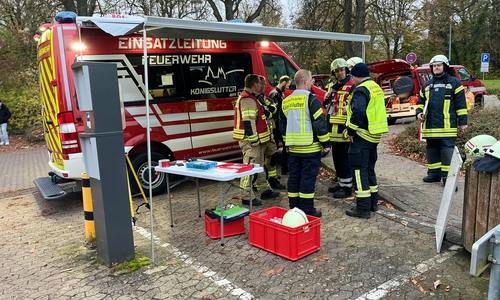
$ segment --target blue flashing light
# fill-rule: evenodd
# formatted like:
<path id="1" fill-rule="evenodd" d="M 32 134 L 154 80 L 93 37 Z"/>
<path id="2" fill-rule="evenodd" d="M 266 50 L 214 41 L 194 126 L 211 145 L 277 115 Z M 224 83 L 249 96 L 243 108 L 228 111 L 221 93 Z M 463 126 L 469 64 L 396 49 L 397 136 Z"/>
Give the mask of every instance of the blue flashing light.
<path id="1" fill-rule="evenodd" d="M 73 12 L 69 11 L 62 11 L 64 12 L 59 12 L 55 17 L 55 21 L 58 23 L 76 23 L 77 14 Z"/>

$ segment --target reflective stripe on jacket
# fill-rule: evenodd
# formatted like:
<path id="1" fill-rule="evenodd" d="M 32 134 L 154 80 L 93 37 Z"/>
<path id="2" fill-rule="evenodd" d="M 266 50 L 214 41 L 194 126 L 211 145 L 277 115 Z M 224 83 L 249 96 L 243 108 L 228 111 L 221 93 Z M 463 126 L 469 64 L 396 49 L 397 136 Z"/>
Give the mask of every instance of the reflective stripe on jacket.
<path id="1" fill-rule="evenodd" d="M 253 143 L 259 141 L 264 144 L 270 141 L 270 131 L 267 124 L 266 116 L 264 112 L 264 108 L 260 104 L 255 96 L 251 92 L 244 90 L 235 102 L 233 139 L 238 140 L 247 140 Z M 244 121 L 250 121 L 252 129 L 252 132 L 245 132 Z"/>
<path id="2" fill-rule="evenodd" d="M 418 97 L 416 113 L 424 113 L 424 119 L 422 130 L 422 138 L 450 138 L 457 137 L 457 128 L 458 126 L 467 124 L 467 106 L 465 96 L 464 89 L 460 81 L 452 76 L 447 75 L 440 77 L 434 77 L 423 85 Z M 424 112 L 424 107 L 427 105 L 426 111 Z"/>
<path id="3" fill-rule="evenodd" d="M 379 143 L 381 138 L 382 133 L 388 132 L 388 125 L 383 92 L 379 85 L 375 83 L 372 79 L 369 79 L 356 86 L 352 95 L 352 99 L 349 100 L 348 110 L 348 119 L 346 123 L 350 135 L 356 134 L 365 140 L 374 143 Z"/>
<path id="4" fill-rule="evenodd" d="M 344 139 L 342 136 L 343 129 L 345 128 L 344 126 L 347 120 L 347 113 L 344 109 L 347 107 L 348 99 L 351 89 L 354 84 L 354 82 L 351 77 L 334 95 L 332 101 L 333 105 L 337 105 L 338 108 L 335 115 L 331 115 L 329 119 L 329 123 L 333 125 L 330 134 L 330 140 L 333 142 L 349 142 L 349 139 Z"/>
<path id="5" fill-rule="evenodd" d="M 317 97 L 306 90 L 295 90 L 292 94 L 283 100 L 280 122 L 280 129 L 283 129 L 283 138 L 291 153 L 305 154 L 312 153 L 321 152 L 325 144 L 328 148 L 330 144 L 328 129 L 321 105 Z"/>

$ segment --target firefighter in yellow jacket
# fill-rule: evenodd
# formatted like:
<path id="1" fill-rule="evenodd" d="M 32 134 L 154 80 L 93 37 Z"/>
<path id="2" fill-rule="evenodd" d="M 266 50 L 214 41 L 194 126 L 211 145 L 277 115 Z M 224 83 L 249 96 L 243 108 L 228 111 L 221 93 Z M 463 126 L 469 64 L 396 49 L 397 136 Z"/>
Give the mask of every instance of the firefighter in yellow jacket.
<path id="1" fill-rule="evenodd" d="M 375 170 L 375 166 L 377 159 L 377 147 L 383 133 L 388 132 L 388 126 L 384 98 L 384 93 L 378 84 L 371 79 L 368 67 L 363 63 L 358 63 L 351 70 L 351 75 L 356 86 L 347 107 L 347 118 L 345 136 L 349 138 L 351 142 L 348 154 L 350 164 L 354 174 L 356 200 L 356 208 L 346 211 L 347 216 L 369 219 L 371 217 L 370 211 L 377 211 L 378 193 L 378 188 Z"/>
<path id="2" fill-rule="evenodd" d="M 265 145 L 271 140 L 271 134 L 267 123 L 265 110 L 259 102 L 257 98 L 261 91 L 261 81 L 258 74 L 250 74 L 245 77 L 245 88 L 236 101 L 235 105 L 233 138 L 237 140 L 242 151 L 244 163 L 254 163 L 264 166 L 264 153 Z M 260 174 L 255 181 L 254 186 L 261 194 L 261 199 L 267 199 L 279 197 L 279 193 L 273 191 L 265 177 Z M 240 188 L 247 188 L 252 185 L 250 181 L 250 175 L 240 179 Z M 252 205 L 258 206 L 262 204 L 260 200 L 256 198 L 252 200 Z M 250 200 L 243 200 L 242 203 L 246 205 L 250 204 Z"/>
<path id="3" fill-rule="evenodd" d="M 283 100 L 280 115 L 280 131 L 282 132 L 286 147 L 290 154 L 289 161 L 288 195 L 290 208 L 298 207 L 307 214 L 317 217 L 321 217 L 322 213 L 314 208 L 314 195 L 316 179 L 321 163 L 322 153 L 329 153 L 331 146 L 327 122 L 325 118 L 321 104 L 318 98 L 310 92 L 311 85 L 315 82 L 309 70 L 300 70 L 295 74 L 296 89 L 292 94 Z"/>

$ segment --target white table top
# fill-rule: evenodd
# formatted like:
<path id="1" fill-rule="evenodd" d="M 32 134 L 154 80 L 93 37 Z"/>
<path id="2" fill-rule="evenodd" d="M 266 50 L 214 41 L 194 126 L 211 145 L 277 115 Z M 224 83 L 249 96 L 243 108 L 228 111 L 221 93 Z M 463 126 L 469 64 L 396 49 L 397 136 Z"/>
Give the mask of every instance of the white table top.
<path id="1" fill-rule="evenodd" d="M 253 165 L 253 169 L 245 172 L 238 173 L 234 170 L 223 169 L 219 168 L 203 169 L 191 168 L 187 168 L 185 164 L 182 166 L 173 165 L 169 167 L 164 168 L 159 166 L 155 167 L 155 171 L 171 174 L 180 175 L 218 181 L 228 181 L 246 176 L 252 175 L 257 173 L 264 172 L 264 168 L 259 165 L 255 164 Z M 225 164 L 225 162 L 217 162 L 217 164 Z"/>

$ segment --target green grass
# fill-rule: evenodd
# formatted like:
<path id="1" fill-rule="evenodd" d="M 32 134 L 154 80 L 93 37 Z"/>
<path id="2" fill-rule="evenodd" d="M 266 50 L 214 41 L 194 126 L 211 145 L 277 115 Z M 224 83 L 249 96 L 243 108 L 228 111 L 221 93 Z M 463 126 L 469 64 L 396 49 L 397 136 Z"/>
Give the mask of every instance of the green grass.
<path id="1" fill-rule="evenodd" d="M 488 93 L 489 94 L 494 94 L 499 95 L 500 93 L 500 79 L 497 79 L 493 80 L 486 80 L 482 81 L 485 86 Z"/>

